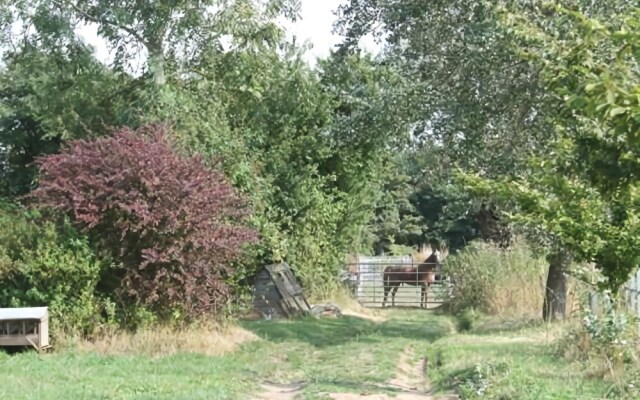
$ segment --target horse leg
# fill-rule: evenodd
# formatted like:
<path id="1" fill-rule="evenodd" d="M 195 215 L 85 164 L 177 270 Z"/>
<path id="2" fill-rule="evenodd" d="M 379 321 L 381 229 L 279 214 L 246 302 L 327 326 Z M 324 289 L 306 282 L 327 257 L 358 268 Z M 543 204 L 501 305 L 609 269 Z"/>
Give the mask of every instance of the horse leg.
<path id="1" fill-rule="evenodd" d="M 392 301 L 392 307 L 395 307 L 395 296 L 398 290 L 399 286 L 399 284 L 398 284 L 394 286 L 391 293 Z"/>
<path id="2" fill-rule="evenodd" d="M 426 284 L 423 283 L 421 286 L 421 300 L 420 307 L 423 309 L 426 303 Z"/>
<path id="3" fill-rule="evenodd" d="M 383 284 L 383 290 L 384 294 L 383 299 L 382 306 L 384 309 L 386 304 L 387 298 L 387 296 L 390 288 L 387 284 Z"/>
<path id="4" fill-rule="evenodd" d="M 383 289 L 384 295 L 382 305 L 383 309 L 385 306 L 387 301 L 387 297 L 390 289 L 391 289 L 390 282 L 390 277 L 387 271 L 384 271 L 383 276 Z"/>
<path id="5" fill-rule="evenodd" d="M 428 308 L 428 294 L 430 287 L 430 286 L 432 283 L 433 282 L 428 282 L 426 283 L 425 292 L 425 308 Z"/>

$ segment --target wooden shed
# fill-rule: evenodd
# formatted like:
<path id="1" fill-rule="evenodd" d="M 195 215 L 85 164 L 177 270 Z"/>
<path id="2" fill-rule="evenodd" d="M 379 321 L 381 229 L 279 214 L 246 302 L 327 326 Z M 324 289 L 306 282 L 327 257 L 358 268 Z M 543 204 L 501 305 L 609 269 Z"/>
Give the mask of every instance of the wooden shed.
<path id="1" fill-rule="evenodd" d="M 0 347 L 11 346 L 32 346 L 39 351 L 49 347 L 48 311 L 48 307 L 34 307 L 32 308 L 0 308 Z"/>
<path id="2" fill-rule="evenodd" d="M 307 315 L 310 311 L 310 307 L 304 295 L 302 288 L 296 280 L 289 266 L 285 263 L 265 266 L 256 276 L 253 291 L 253 308 L 266 319 L 275 319 L 285 317 L 292 317 L 300 315 Z"/>

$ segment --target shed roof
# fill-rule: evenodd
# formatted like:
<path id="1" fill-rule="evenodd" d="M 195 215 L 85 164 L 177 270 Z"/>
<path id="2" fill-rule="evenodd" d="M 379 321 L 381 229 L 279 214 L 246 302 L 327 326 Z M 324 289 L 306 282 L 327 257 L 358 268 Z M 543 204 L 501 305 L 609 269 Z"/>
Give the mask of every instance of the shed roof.
<path id="1" fill-rule="evenodd" d="M 0 308 L 0 320 L 18 320 L 29 319 L 42 320 L 47 316 L 48 312 L 48 307 L 31 307 L 29 308 Z"/>

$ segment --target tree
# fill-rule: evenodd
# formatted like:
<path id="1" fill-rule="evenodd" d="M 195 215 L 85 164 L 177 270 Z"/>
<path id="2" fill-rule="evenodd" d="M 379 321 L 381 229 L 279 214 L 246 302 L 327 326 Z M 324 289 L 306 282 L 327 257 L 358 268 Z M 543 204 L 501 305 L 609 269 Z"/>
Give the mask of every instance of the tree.
<path id="1" fill-rule="evenodd" d="M 44 205 L 67 215 L 122 266 L 122 270 L 109 271 L 118 279 L 119 290 L 129 305 L 144 304 L 164 318 L 176 310 L 192 317 L 217 310 L 224 305 L 229 293 L 225 280 L 233 272 L 231 264 L 240 255 L 244 244 L 255 242 L 256 234 L 243 225 L 248 213 L 244 200 L 227 182 L 221 172 L 206 168 L 200 157 L 182 158 L 174 152 L 166 127 L 150 125 L 135 130 L 121 129 L 113 137 L 71 141 L 61 153 L 37 159 L 41 174 L 38 187 L 30 196 Z"/>
<path id="2" fill-rule="evenodd" d="M 428 220 L 425 236 L 433 236 L 449 241 L 451 248 L 461 247 L 471 239 L 481 236 L 480 221 L 476 216 L 484 199 L 475 198 L 466 193 L 454 173 L 456 167 L 469 171 L 482 171 L 488 176 L 515 175 L 526 166 L 522 164 L 523 155 L 542 151 L 549 130 L 545 116 L 547 110 L 545 93 L 538 83 L 537 69 L 520 59 L 513 50 L 514 35 L 500 28 L 493 7 L 485 3 L 460 0 L 449 2 L 352 0 L 341 8 L 337 30 L 347 36 L 341 52 L 350 53 L 361 37 L 371 32 L 384 36 L 385 50 L 381 57 L 386 64 L 394 65 L 406 79 L 412 81 L 412 90 L 407 93 L 414 138 L 411 144 L 413 167 L 412 176 L 415 187 L 420 189 L 413 195 L 417 207 Z M 492 225 L 485 233 L 497 229 Z"/>
<path id="3" fill-rule="evenodd" d="M 636 95 L 640 82 L 637 66 L 640 37 L 633 33 L 640 22 L 637 8 L 625 17 L 613 18 L 606 22 L 588 17 L 585 13 L 553 3 L 548 3 L 539 8 L 546 18 L 531 9 L 505 8 L 504 24 L 522 36 L 527 45 L 521 47 L 523 57 L 541 66 L 546 89 L 557 98 L 558 110 L 554 117 L 556 139 L 549 144 L 552 157 L 530 159 L 531 173 L 517 180 L 496 182 L 474 178 L 469 181 L 475 189 L 498 191 L 501 197 L 514 199 L 518 206 L 517 220 L 543 229 L 548 232 L 579 261 L 594 262 L 608 280 L 603 284 L 614 290 L 621 286 L 640 262 L 638 231 L 638 162 L 637 117 L 640 112 Z"/>
<path id="4" fill-rule="evenodd" d="M 3 196 L 20 196 L 31 190 L 36 171 L 33 162 L 37 156 L 57 152 L 62 140 L 101 134 L 105 132 L 105 123 L 111 123 L 115 118 L 117 106 L 114 95 L 118 88 L 126 84 L 128 77 L 112 73 L 94 58 L 90 49 L 79 43 L 75 42 L 61 48 L 55 48 L 44 51 L 27 42 L 17 50 L 4 55 L 5 66 L 0 72 L 0 96 L 4 100 L 0 106 L 0 142 L 2 146 L 2 161 L 0 168 Z"/>
<path id="5" fill-rule="evenodd" d="M 192 20 L 182 18 L 181 10 L 192 5 L 162 1 L 171 11 L 146 8 L 148 1 L 135 3 L 92 1 L 34 2 L 34 10 L 21 1 L 11 16 L 38 25 L 32 38 L 43 53 L 77 39 L 70 27 L 77 21 L 86 22 L 97 18 L 101 35 L 112 43 L 141 42 L 125 29 L 114 29 L 122 24 L 135 29 L 137 35 L 149 35 L 155 22 L 174 15 L 184 25 L 184 31 L 175 31 L 171 21 L 168 36 L 176 40 L 163 40 L 163 75 L 149 67 L 140 77 L 129 80 L 108 92 L 104 100 L 115 104 L 113 119 L 106 125 L 136 127 L 159 121 L 169 123 L 179 152 L 202 154 L 204 163 L 217 165 L 228 177 L 230 183 L 247 196 L 255 212 L 250 217 L 251 225 L 260 232 L 261 243 L 252 247 L 251 259 L 242 265 L 235 277 L 244 277 L 265 263 L 287 261 L 293 266 L 309 291 L 333 289 L 345 253 L 365 247 L 365 230 L 373 215 L 373 210 L 393 151 L 407 138 L 405 90 L 408 86 L 391 67 L 381 65 L 367 56 L 330 57 L 313 70 L 303 61 L 301 48 L 284 40 L 283 32 L 275 23 L 276 16 L 294 10 L 294 1 L 207 2 L 228 5 Z M 131 61 L 132 54 L 123 52 L 116 60 Z M 123 68 L 117 61 L 109 70 L 116 73 Z M 229 43 L 220 43 L 228 35 Z"/>
<path id="6" fill-rule="evenodd" d="M 456 168 L 497 181 L 516 179 L 529 173 L 531 157 L 546 155 L 549 143 L 554 140 L 554 116 L 556 112 L 557 100 L 541 77 L 541 66 L 524 58 L 515 50 L 527 40 L 502 24 L 496 6 L 488 3 L 462 0 L 450 2 L 352 0 L 341 8 L 337 29 L 347 37 L 342 52 L 352 52 L 360 37 L 371 32 L 385 36 L 385 62 L 397 65 L 404 75 L 415 83 L 413 96 L 415 131 L 422 153 L 433 157 L 430 163 L 436 173 L 424 174 L 429 187 L 453 197 L 447 199 L 459 214 L 454 220 L 475 213 L 482 200 L 491 198 L 496 189 L 487 184 L 484 191 L 465 195 L 464 183 L 454 172 Z M 597 15 L 607 18 L 629 7 L 628 2 L 618 1 L 596 2 L 571 1 L 572 7 L 590 15 Z M 552 261 L 549 288 L 562 297 L 563 282 L 554 280 L 565 275 L 554 270 L 565 266 Z M 568 260 L 566 253 L 554 236 L 537 239 L 553 244 L 551 260 Z M 520 2 L 523 9 L 534 9 L 540 2 Z M 536 236 L 542 232 L 534 229 L 528 232 Z M 548 21 L 545 15 L 539 15 L 540 21 Z"/>
<path id="7" fill-rule="evenodd" d="M 342 8 L 337 30 L 347 36 L 343 51 L 347 51 L 365 34 L 381 29 L 385 40 L 384 59 L 386 63 L 397 65 L 402 74 L 413 83 L 411 102 L 416 144 L 440 149 L 439 162 L 458 165 L 466 169 L 481 170 L 492 176 L 512 174 L 520 164 L 523 154 L 533 153 L 539 147 L 546 132 L 544 103 L 545 93 L 538 83 L 537 70 L 519 58 L 512 49 L 514 36 L 499 27 L 493 7 L 482 2 L 463 0 L 436 2 L 394 0 L 383 2 L 368 0 L 352 0 Z M 423 149 L 433 157 L 435 152 Z"/>
<path id="8" fill-rule="evenodd" d="M 384 176 L 380 173 L 398 142 L 406 139 L 406 125 L 398 90 L 404 87 L 392 69 L 381 67 L 367 57 L 321 60 L 317 71 L 311 70 L 303 61 L 300 49 L 290 45 L 283 45 L 283 49 L 239 49 L 223 54 L 212 52 L 200 61 L 197 68 L 210 73 L 193 80 L 193 95 L 202 100 L 193 102 L 202 110 L 205 104 L 213 110 L 219 109 L 218 99 L 224 99 L 224 130 L 213 131 L 215 125 L 206 126 L 211 135 L 201 129 L 193 136 L 187 136 L 190 146 L 205 154 L 224 154 L 223 167 L 237 186 L 250 195 L 256 211 L 253 220 L 264 238 L 254 257 L 262 263 L 288 261 L 309 291 L 333 289 L 346 252 L 359 250 L 365 227 L 369 223 Z M 210 118 L 213 112 L 195 114 Z"/>
<path id="9" fill-rule="evenodd" d="M 277 30 L 273 24 L 264 22 L 274 19 L 281 14 L 295 19 L 298 4 L 295 0 L 270 0 L 262 4 L 253 0 L 239 0 L 231 2 L 218 0 L 174 1 L 170 0 L 129 2 L 125 1 L 83 0 L 10 1 L 3 4 L 4 20 L 6 25 L 16 22 L 27 22 L 21 36 L 28 37 L 26 27 L 34 27 L 37 35 L 51 43 L 58 43 L 75 39 L 74 27 L 80 23 L 98 25 L 98 32 L 116 51 L 115 64 L 121 67 L 137 58 L 143 51 L 147 56 L 147 70 L 157 85 L 165 85 L 167 64 L 180 60 L 187 60 L 213 44 L 221 49 L 221 39 L 228 34 L 235 43 L 250 41 L 257 44 L 272 37 L 269 31 Z"/>

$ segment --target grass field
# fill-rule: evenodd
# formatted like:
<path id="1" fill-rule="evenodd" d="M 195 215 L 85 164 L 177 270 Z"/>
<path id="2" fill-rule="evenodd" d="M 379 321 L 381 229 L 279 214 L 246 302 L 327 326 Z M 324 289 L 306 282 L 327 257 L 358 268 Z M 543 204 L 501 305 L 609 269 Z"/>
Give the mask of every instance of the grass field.
<path id="1" fill-rule="evenodd" d="M 552 335 L 543 327 L 512 327 L 505 333 L 487 325 L 472 334 L 455 334 L 455 322 L 448 317 L 418 310 L 385 310 L 380 314 L 387 319 L 379 323 L 352 315 L 336 319 L 303 319 L 291 321 L 246 321 L 241 326 L 262 338 L 242 345 L 233 352 L 218 357 L 185 353 L 163 356 L 139 355 L 107 355 L 78 350 L 62 350 L 43 355 L 27 352 L 11 355 L 0 353 L 0 399 L 209 399 L 255 399 L 260 391 L 259 384 L 264 381 L 281 382 L 307 381 L 307 385 L 300 395 L 301 399 L 326 399 L 326 393 L 355 393 L 383 391 L 371 385 L 384 385 L 396 376 L 399 357 L 409 349 L 412 364 L 425 355 L 430 360 L 441 359 L 441 367 L 432 361 L 427 375 L 435 392 L 446 392 L 456 386 L 466 387 L 469 393 L 489 389 L 507 399 L 586 399 L 605 398 L 609 385 L 602 380 L 586 378 L 581 369 L 554 357 L 551 352 Z M 491 377 L 485 382 L 482 372 Z"/>

